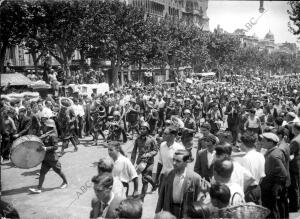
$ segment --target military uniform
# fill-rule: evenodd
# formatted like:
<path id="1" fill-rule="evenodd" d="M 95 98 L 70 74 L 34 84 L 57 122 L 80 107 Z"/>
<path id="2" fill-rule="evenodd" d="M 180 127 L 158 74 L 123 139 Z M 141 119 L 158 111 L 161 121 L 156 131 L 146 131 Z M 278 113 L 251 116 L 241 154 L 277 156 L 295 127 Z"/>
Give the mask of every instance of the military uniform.
<path id="1" fill-rule="evenodd" d="M 41 166 L 41 170 L 40 172 L 45 175 L 51 168 L 56 172 L 59 171 L 61 171 L 61 164 L 58 160 L 58 156 L 56 152 L 55 152 L 58 148 L 58 138 L 55 136 L 51 135 L 42 141 L 47 149 L 44 160 L 43 161 Z"/>
<path id="2" fill-rule="evenodd" d="M 138 165 L 142 162 L 146 162 L 146 167 L 141 174 L 142 174 L 142 182 L 144 183 L 148 183 L 148 182 L 154 185 L 153 181 L 152 180 L 152 175 L 154 160 L 154 156 L 157 154 L 158 150 L 157 144 L 154 138 L 150 136 L 144 136 L 146 137 L 139 136 L 135 141 L 134 147 L 132 152 L 131 159 L 131 160 L 133 164 L 136 159 L 136 163 Z M 137 161 L 136 156 L 138 152 Z"/>

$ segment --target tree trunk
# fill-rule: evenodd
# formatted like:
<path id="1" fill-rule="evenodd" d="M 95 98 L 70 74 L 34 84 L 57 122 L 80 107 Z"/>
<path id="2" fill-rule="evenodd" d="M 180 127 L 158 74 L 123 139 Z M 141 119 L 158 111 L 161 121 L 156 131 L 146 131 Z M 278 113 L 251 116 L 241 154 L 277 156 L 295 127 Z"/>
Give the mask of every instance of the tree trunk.
<path id="1" fill-rule="evenodd" d="M 63 60 L 64 60 L 63 63 L 63 68 L 66 74 L 66 77 L 70 77 L 71 75 L 70 67 L 71 63 L 71 58 L 67 57 L 64 57 Z"/>
<path id="2" fill-rule="evenodd" d="M 119 80 L 118 75 L 120 67 L 120 65 L 117 60 L 115 63 L 115 60 L 113 60 L 111 61 L 112 73 L 112 77 L 113 83 L 115 88 L 118 88 L 119 86 Z"/>
<path id="3" fill-rule="evenodd" d="M 82 77 L 84 75 L 85 71 L 84 66 L 85 68 L 85 58 L 84 51 L 82 50 L 80 50 L 80 59 L 81 57 L 80 66 L 80 70 Z"/>
<path id="4" fill-rule="evenodd" d="M 5 57 L 6 53 L 7 45 L 6 43 L 3 43 L 0 50 L 0 73 L 4 73 L 4 67 Z"/>
<path id="5" fill-rule="evenodd" d="M 67 53 L 61 52 L 62 53 L 62 57 L 60 57 L 53 52 L 51 51 L 49 51 L 52 56 L 59 62 L 63 69 L 66 77 L 70 77 L 71 75 L 70 66 L 71 64 L 72 54 L 69 56 L 65 54 Z"/>
<path id="6" fill-rule="evenodd" d="M 33 61 L 35 72 L 35 74 L 38 74 L 38 66 L 37 66 L 39 59 L 37 59 L 36 53 L 31 53 Z"/>

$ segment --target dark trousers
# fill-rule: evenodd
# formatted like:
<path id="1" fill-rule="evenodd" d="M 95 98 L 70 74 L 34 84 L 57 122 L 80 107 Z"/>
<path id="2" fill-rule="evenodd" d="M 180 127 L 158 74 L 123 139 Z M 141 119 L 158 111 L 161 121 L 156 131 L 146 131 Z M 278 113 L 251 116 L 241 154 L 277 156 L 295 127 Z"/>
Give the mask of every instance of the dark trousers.
<path id="1" fill-rule="evenodd" d="M 261 194 L 262 206 L 266 207 L 267 208 L 271 211 L 267 218 L 273 218 L 271 219 L 277 218 L 279 219 L 286 218 L 288 210 L 287 195 L 287 191 L 285 187 L 282 187 L 281 191 L 275 196 L 272 191 L 272 185 L 271 185 L 267 187 L 261 187 Z"/>
<path id="2" fill-rule="evenodd" d="M 90 117 L 91 116 L 86 116 L 85 119 L 85 132 L 86 136 L 89 136 L 91 133 L 92 123 Z"/>
<path id="3" fill-rule="evenodd" d="M 230 129 L 230 131 L 232 135 L 232 141 L 233 145 L 236 145 L 238 138 L 238 129 L 239 131 L 238 127 L 232 127 L 234 128 Z"/>
<path id="4" fill-rule="evenodd" d="M 177 217 L 175 218 L 182 218 L 181 211 L 182 213 L 181 208 L 181 204 L 179 203 L 172 203 L 172 208 L 171 213 L 175 216 Z"/>
<path id="5" fill-rule="evenodd" d="M 124 187 L 125 189 L 126 187 L 126 197 L 128 197 L 129 188 L 129 184 L 125 182 L 122 182 L 122 183 Z"/>
<path id="6" fill-rule="evenodd" d="M 299 178 L 300 176 L 298 174 L 290 172 L 291 184 L 288 189 L 289 208 L 289 211 L 292 212 L 297 212 L 299 209 Z"/>
<path id="7" fill-rule="evenodd" d="M 13 139 L 12 135 L 7 135 L 3 134 L 2 136 L 1 149 L 1 155 L 3 158 L 4 159 L 9 159 L 10 152 L 13 140 Z"/>
<path id="8" fill-rule="evenodd" d="M 123 120 L 122 118 L 124 125 L 124 129 L 126 133 L 127 131 L 127 123 L 126 118 L 127 117 L 123 116 Z"/>
<path id="9" fill-rule="evenodd" d="M 164 116 L 164 109 L 160 109 L 159 112 L 159 113 L 158 127 L 163 127 L 165 125 Z"/>
<path id="10" fill-rule="evenodd" d="M 249 186 L 246 191 L 245 194 L 245 201 L 248 202 L 252 202 L 258 205 L 261 205 L 261 189 L 259 185 L 255 185 L 253 186 Z"/>
<path id="11" fill-rule="evenodd" d="M 82 138 L 83 122 L 83 118 L 79 116 L 78 117 L 78 125 L 77 134 L 79 138 Z"/>
<path id="12" fill-rule="evenodd" d="M 166 175 L 162 174 L 161 173 L 159 181 L 159 186 L 158 191 L 159 193 L 161 189 L 164 182 L 165 176 Z"/>

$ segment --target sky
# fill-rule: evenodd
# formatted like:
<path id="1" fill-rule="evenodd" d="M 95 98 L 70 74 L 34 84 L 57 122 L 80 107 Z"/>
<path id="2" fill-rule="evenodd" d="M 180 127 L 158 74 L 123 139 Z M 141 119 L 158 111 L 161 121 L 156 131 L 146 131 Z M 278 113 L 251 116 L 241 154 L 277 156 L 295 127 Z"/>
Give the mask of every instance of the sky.
<path id="1" fill-rule="evenodd" d="M 255 34 L 261 40 L 270 30 L 274 35 L 275 43 L 282 43 L 286 41 L 289 42 L 296 43 L 300 48 L 300 42 L 297 42 L 297 37 L 290 32 L 288 27 L 289 17 L 287 10 L 290 8 L 286 1 L 264 1 L 264 7 L 265 11 L 262 15 L 258 10 L 260 5 L 259 1 L 239 1 L 217 0 L 209 0 L 207 14 L 209 18 L 209 26 L 211 31 L 215 29 L 218 24 L 226 31 L 231 33 L 238 28 L 247 29 L 246 25 L 252 20 L 252 24 L 256 20 L 256 24 L 251 27 L 246 33 L 246 35 L 251 35 Z"/>

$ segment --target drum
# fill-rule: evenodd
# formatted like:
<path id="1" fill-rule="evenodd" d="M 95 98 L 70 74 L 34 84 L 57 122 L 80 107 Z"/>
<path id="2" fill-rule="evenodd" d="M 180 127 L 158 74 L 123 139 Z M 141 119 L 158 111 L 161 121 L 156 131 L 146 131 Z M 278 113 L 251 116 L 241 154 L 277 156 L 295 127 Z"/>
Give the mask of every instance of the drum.
<path id="1" fill-rule="evenodd" d="M 46 153 L 47 152 L 43 151 L 38 152 L 37 149 L 44 145 L 41 139 L 36 136 L 32 135 L 27 135 L 19 138 L 14 141 L 12 145 L 11 156 L 11 160 L 14 165 L 18 167 L 23 169 L 27 169 L 35 167 L 41 163 L 44 159 Z"/>

